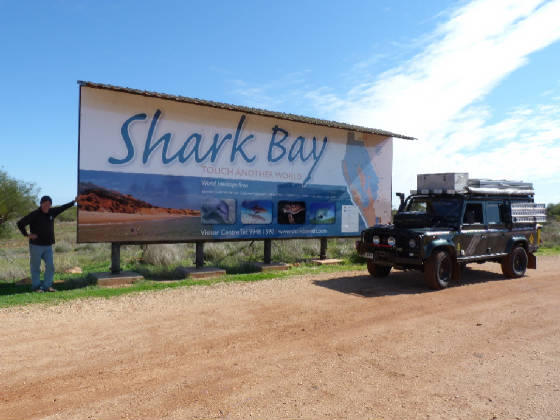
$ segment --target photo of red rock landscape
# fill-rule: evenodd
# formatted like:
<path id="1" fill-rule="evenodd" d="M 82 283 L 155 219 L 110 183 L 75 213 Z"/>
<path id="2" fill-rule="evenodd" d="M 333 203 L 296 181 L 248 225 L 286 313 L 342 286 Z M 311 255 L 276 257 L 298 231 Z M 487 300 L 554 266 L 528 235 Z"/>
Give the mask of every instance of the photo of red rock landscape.
<path id="1" fill-rule="evenodd" d="M 129 194 L 102 187 L 90 182 L 80 183 L 79 193 L 78 222 L 78 242 L 111 242 L 118 238 L 120 242 L 177 240 L 200 233 L 200 209 L 178 208 L 158 206 Z"/>

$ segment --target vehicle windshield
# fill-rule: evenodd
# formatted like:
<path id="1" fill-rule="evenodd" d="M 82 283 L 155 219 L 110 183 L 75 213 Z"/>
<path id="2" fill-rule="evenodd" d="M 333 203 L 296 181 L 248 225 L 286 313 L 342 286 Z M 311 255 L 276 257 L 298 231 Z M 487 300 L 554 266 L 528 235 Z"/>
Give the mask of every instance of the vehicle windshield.
<path id="1" fill-rule="evenodd" d="M 433 197 L 410 197 L 407 201 L 402 212 L 424 215 L 434 222 L 440 222 L 444 221 L 449 222 L 455 222 L 459 220 L 462 205 L 462 201 L 455 198 Z"/>

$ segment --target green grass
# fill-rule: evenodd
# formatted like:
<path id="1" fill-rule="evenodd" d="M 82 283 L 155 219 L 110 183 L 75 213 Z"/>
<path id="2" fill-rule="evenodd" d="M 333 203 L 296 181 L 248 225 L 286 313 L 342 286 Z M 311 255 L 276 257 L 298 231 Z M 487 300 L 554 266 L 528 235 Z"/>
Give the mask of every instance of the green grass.
<path id="1" fill-rule="evenodd" d="M 29 277 L 29 253 L 27 241 L 13 225 L 4 231 L 0 244 L 0 307 L 41 303 L 55 304 L 69 300 L 83 298 L 105 298 L 130 293 L 176 287 L 213 284 L 219 282 L 244 282 L 286 277 L 301 274 L 320 273 L 350 270 L 365 270 L 363 263 L 354 250 L 354 239 L 329 239 L 327 258 L 343 258 L 344 264 L 337 266 L 313 266 L 308 261 L 319 257 L 319 239 L 301 240 L 272 241 L 272 260 L 294 264 L 291 270 L 259 273 L 251 263 L 262 261 L 264 250 L 262 241 L 211 243 L 205 244 L 205 265 L 226 269 L 227 275 L 211 280 L 185 280 L 178 277 L 175 271 L 176 266 L 194 266 L 195 244 L 179 244 L 156 246 L 121 246 L 121 268 L 126 271 L 134 271 L 142 275 L 145 279 L 129 287 L 107 288 L 96 286 L 88 280 L 88 273 L 109 272 L 111 251 L 110 244 L 76 244 L 76 222 L 62 222 L 56 221 L 55 266 L 55 286 L 59 291 L 55 293 L 30 293 L 30 284 L 18 285 L 17 281 Z M 66 274 L 65 270 L 76 266 L 82 268 L 83 274 Z"/>
<path id="2" fill-rule="evenodd" d="M 250 273 L 242 274 L 231 274 L 211 279 L 191 280 L 187 279 L 181 280 L 175 279 L 173 274 L 169 276 L 164 276 L 155 268 L 144 272 L 147 278 L 127 287 L 111 288 L 101 287 L 89 283 L 85 275 L 64 275 L 55 285 L 59 291 L 55 293 L 31 293 L 29 285 L 16 285 L 12 283 L 0 283 L 0 307 L 17 306 L 42 303 L 43 304 L 57 304 L 70 300 L 84 298 L 107 298 L 134 293 L 180 287 L 190 287 L 198 285 L 210 285 L 222 282 L 249 282 L 260 281 L 275 278 L 284 278 L 299 275 L 335 272 L 354 270 L 365 270 L 364 265 L 347 262 L 336 266 L 318 266 L 306 264 L 302 264 L 283 271 Z M 155 278 L 161 277 L 175 280 L 169 281 L 162 281 Z"/>
<path id="3" fill-rule="evenodd" d="M 366 270 L 364 261 L 358 257 L 354 249 L 354 239 L 328 239 L 327 258 L 342 258 L 343 264 L 335 266 L 317 266 L 309 264 L 309 260 L 318 258 L 319 244 L 318 239 L 272 241 L 272 260 L 294 264 L 288 271 L 257 273 L 252 263 L 263 260 L 263 241 L 211 243 L 205 244 L 205 265 L 226 269 L 227 275 L 212 280 L 181 280 L 174 271 L 177 266 L 193 266 L 195 252 L 194 244 L 177 244 L 151 247 L 121 246 L 121 266 L 123 270 L 139 272 L 145 279 L 129 287 L 115 288 L 105 288 L 97 286 L 88 281 L 88 274 L 95 272 L 108 272 L 110 264 L 110 244 L 76 244 L 76 222 L 60 222 L 56 221 L 55 266 L 55 286 L 60 292 L 43 294 L 30 292 L 30 285 L 17 285 L 16 281 L 29 276 L 29 260 L 27 240 L 13 226 L 4 230 L 0 245 L 0 307 L 40 303 L 55 304 L 69 300 L 83 298 L 107 298 L 124 294 L 168 288 L 213 284 L 219 282 L 247 282 L 305 274 L 336 272 L 351 270 Z M 539 249 L 537 256 L 560 254 L 559 224 L 554 222 L 545 227 L 543 231 L 544 246 Z M 64 270 L 78 266 L 83 270 L 83 274 L 65 274 Z"/>
<path id="4" fill-rule="evenodd" d="M 553 246 L 546 246 L 540 247 L 536 253 L 537 256 L 553 255 L 557 255 L 560 254 L 560 245 L 555 245 Z"/>

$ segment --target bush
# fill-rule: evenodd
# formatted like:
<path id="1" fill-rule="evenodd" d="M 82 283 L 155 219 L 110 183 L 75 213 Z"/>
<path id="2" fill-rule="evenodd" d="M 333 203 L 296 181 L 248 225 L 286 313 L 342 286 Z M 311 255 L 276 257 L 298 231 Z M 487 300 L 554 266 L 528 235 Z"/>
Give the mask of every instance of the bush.
<path id="1" fill-rule="evenodd" d="M 0 281 L 13 281 L 20 280 L 24 278 L 29 277 L 29 269 L 19 266 L 12 265 L 4 268 L 0 271 Z"/>
<path id="2" fill-rule="evenodd" d="M 338 238 L 330 241 L 328 243 L 327 253 L 330 258 L 350 258 L 356 253 L 355 248 L 355 239 L 344 239 Z"/>
<path id="3" fill-rule="evenodd" d="M 73 250 L 73 246 L 69 242 L 63 241 L 59 241 L 61 242 L 57 242 L 54 246 L 54 251 L 57 252 L 64 253 L 69 252 Z"/>
<path id="4" fill-rule="evenodd" d="M 560 220 L 560 203 L 556 204 L 548 204 L 546 211 L 548 220 L 551 221 L 556 220 Z"/>
<path id="5" fill-rule="evenodd" d="M 541 238 L 543 246 L 548 247 L 560 246 L 560 221 L 552 220 L 543 225 L 542 234 Z"/>
<path id="6" fill-rule="evenodd" d="M 59 215 L 56 219 L 57 221 L 64 222 L 71 222 L 76 221 L 77 217 L 77 206 L 75 206 L 68 209 Z"/>
<path id="7" fill-rule="evenodd" d="M 29 183 L 12 178 L 4 171 L 0 169 L 0 226 L 8 221 L 24 215 L 37 207 L 37 190 L 35 184 Z"/>
<path id="8" fill-rule="evenodd" d="M 250 242 L 233 242 L 211 243 L 205 244 L 204 251 L 204 255 L 205 259 L 209 264 L 224 268 L 230 268 L 242 264 L 248 264 L 251 262 L 262 260 L 263 250 L 262 242 L 258 241 L 252 241 Z"/>
<path id="9" fill-rule="evenodd" d="M 142 246 L 142 260 L 148 264 L 162 266 L 168 266 L 177 264 L 181 262 L 184 253 L 181 244 L 150 244 Z"/>
<path id="10" fill-rule="evenodd" d="M 12 238 L 20 234 L 19 230 L 16 225 L 17 224 L 13 221 L 10 221 L 0 224 L 0 239 L 7 239 Z"/>

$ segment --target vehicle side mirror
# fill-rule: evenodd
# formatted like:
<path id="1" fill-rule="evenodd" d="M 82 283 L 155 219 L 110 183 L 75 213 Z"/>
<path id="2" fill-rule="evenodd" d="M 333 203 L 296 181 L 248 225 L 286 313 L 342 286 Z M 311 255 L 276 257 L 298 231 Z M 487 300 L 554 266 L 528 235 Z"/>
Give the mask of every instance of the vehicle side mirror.
<path id="1" fill-rule="evenodd" d="M 404 193 L 400 193 L 398 191 L 395 195 L 399 197 L 400 199 L 400 203 L 398 211 L 400 212 L 402 209 L 404 205 Z"/>

